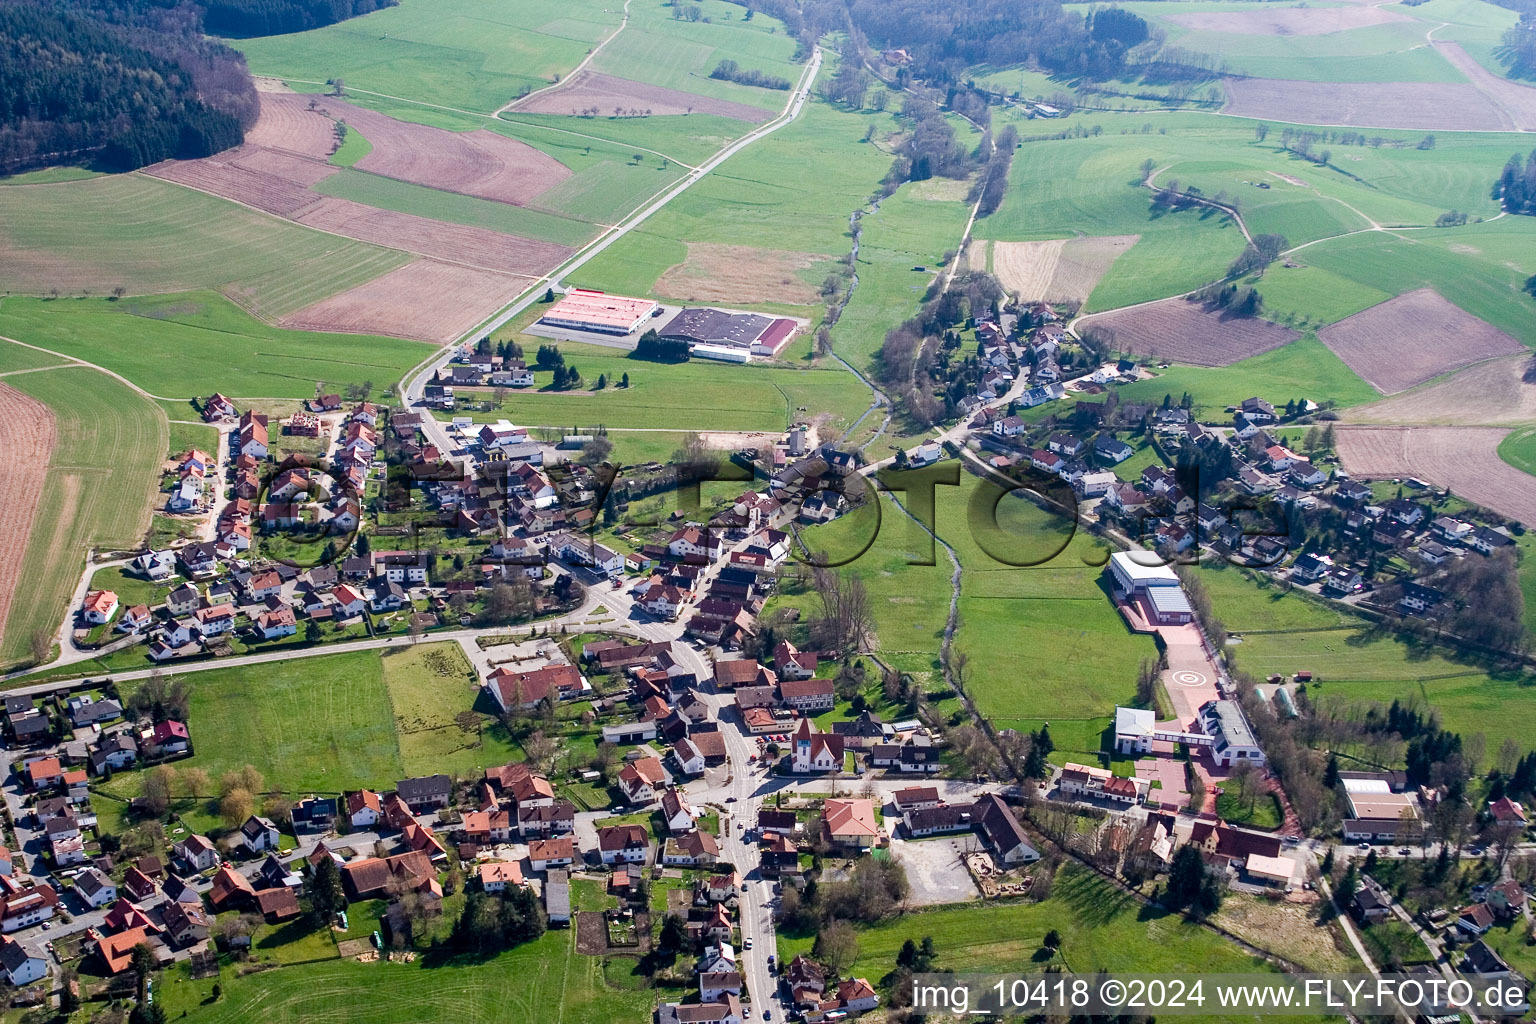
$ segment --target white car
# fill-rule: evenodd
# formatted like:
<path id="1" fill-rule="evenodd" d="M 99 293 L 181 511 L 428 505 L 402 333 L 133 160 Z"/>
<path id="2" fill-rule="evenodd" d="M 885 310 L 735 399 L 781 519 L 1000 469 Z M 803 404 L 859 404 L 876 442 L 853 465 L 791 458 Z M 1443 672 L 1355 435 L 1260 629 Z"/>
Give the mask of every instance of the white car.
<path id="1" fill-rule="evenodd" d="M 743 948 L 746 950 L 752 950 L 753 941 L 751 937 L 746 937 L 743 942 Z"/>

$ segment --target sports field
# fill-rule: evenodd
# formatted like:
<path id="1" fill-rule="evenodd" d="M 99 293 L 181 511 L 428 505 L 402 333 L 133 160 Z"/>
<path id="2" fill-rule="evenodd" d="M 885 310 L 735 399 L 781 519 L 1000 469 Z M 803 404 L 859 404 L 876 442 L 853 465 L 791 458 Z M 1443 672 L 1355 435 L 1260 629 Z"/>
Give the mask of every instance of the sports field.
<path id="1" fill-rule="evenodd" d="M 237 397 L 312 398 L 318 381 L 335 390 L 370 381 L 377 396 L 430 353 L 429 347 L 401 339 L 282 330 L 258 321 L 222 296 L 211 291 L 119 300 L 97 299 L 44 300 L 13 298 L 0 301 L 0 334 L 105 366 L 153 393 L 176 398 L 202 397 L 216 390 Z"/>
<path id="2" fill-rule="evenodd" d="M 221 289 L 259 314 L 273 319 L 407 263 L 406 254 L 300 227 L 199 192 L 137 174 L 0 189 L 0 291 L 24 294 L 107 294 L 119 286 L 131 294 L 172 292 L 203 288 Z"/>
<path id="3" fill-rule="evenodd" d="M 33 637 L 41 631 L 51 636 L 62 621 L 88 551 L 134 550 L 149 525 L 150 503 L 168 447 L 168 432 L 163 412 L 119 382 L 90 368 L 68 367 L 7 377 L 7 384 L 47 405 L 56 424 L 56 439 L 33 527 L 24 550 L 9 553 L 21 561 L 16 593 L 27 597 L 12 604 L 0 648 L 0 666 L 13 666 L 27 656 Z"/>

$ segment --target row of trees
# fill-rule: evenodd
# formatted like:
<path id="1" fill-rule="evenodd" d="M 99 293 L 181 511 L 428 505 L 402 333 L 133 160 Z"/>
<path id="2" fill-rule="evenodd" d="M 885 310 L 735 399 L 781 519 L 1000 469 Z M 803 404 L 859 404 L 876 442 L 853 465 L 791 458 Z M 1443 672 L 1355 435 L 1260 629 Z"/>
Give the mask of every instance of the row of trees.
<path id="1" fill-rule="evenodd" d="M 1007 193 L 1008 179 L 1014 154 L 1019 144 L 1017 132 L 1013 125 L 1007 125 L 995 140 L 987 167 L 973 188 L 972 200 L 979 200 L 977 217 L 985 217 L 991 215 L 999 208 Z"/>
<path id="2" fill-rule="evenodd" d="M 710 74 L 710 78 L 772 90 L 787 91 L 793 86 L 789 79 L 779 76 L 770 75 L 756 69 L 742 69 L 735 60 L 723 59 Z"/>
<path id="3" fill-rule="evenodd" d="M 61 162 L 95 159 L 109 168 L 132 169 L 165 159 L 203 157 L 242 143 L 244 129 L 255 123 L 260 105 L 242 55 L 204 36 L 195 8 L 185 5 L 172 8 L 123 0 L 12 0 L 0 6 L 0 171 L 8 173 Z"/>
<path id="4" fill-rule="evenodd" d="M 689 345 L 683 340 L 661 340 L 654 328 L 646 331 L 638 341 L 636 347 L 630 354 L 630 358 L 663 363 L 678 363 L 690 361 Z"/>

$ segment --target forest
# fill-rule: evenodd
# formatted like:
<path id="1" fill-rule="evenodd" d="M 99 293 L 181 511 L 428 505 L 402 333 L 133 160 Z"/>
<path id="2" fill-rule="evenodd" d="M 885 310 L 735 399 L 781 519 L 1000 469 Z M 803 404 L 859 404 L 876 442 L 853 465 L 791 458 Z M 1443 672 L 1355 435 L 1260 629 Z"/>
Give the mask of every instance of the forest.
<path id="1" fill-rule="evenodd" d="M 249 37 L 297 32 L 325 26 L 336 22 L 396 5 L 399 0 L 202 0 L 206 31 L 217 35 Z"/>
<path id="2" fill-rule="evenodd" d="M 7 173 L 56 164 L 93 162 L 107 169 L 129 170 L 172 157 L 189 158 L 209 155 L 242 143 L 244 129 L 255 123 L 259 100 L 241 54 L 203 36 L 197 10 L 187 5 L 169 6 L 143 0 L 10 0 L 0 6 L 0 171 Z"/>

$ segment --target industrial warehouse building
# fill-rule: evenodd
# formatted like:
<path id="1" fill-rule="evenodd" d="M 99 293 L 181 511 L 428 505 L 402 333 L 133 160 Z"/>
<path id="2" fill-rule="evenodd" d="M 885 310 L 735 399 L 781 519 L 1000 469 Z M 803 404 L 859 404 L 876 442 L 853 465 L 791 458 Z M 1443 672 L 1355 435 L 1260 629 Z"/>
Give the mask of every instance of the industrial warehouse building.
<path id="1" fill-rule="evenodd" d="M 639 329 L 659 308 L 658 303 L 652 299 L 633 298 L 580 289 L 573 289 L 552 306 L 538 321 L 546 326 L 619 335 L 630 334 Z"/>
<path id="2" fill-rule="evenodd" d="M 1111 555 L 1109 569 L 1116 600 L 1136 604 L 1147 621 L 1155 625 L 1182 625 L 1193 621 L 1193 611 L 1174 571 L 1155 554 L 1145 551 L 1117 552 Z"/>
<path id="3" fill-rule="evenodd" d="M 774 356 L 786 345 L 795 332 L 797 324 L 793 319 L 771 317 L 755 313 L 733 312 L 712 308 L 685 308 L 657 332 L 661 340 L 687 343 L 693 356 L 737 362 L 747 362 L 752 355 Z"/>

